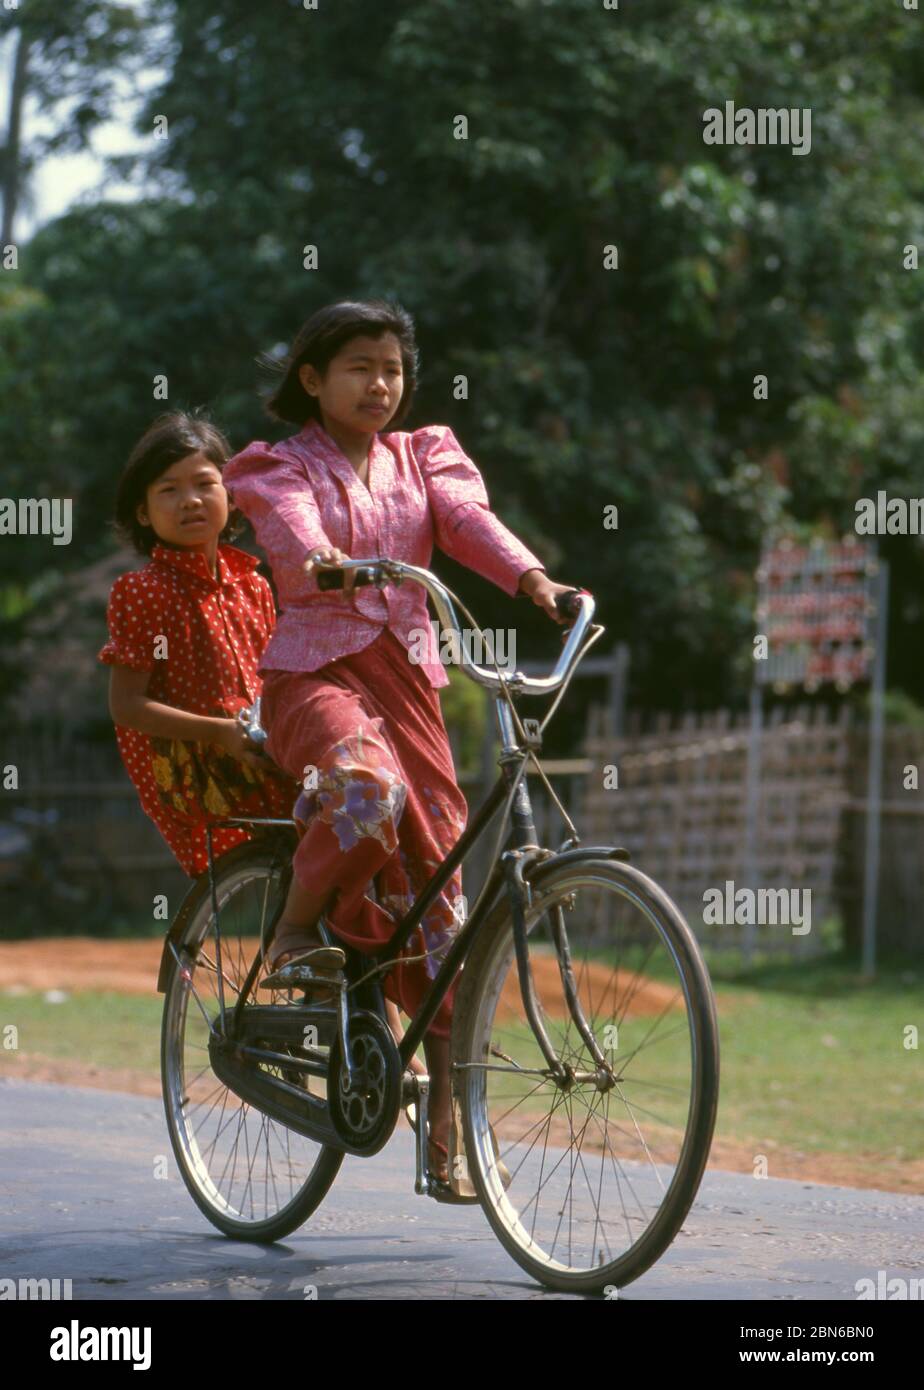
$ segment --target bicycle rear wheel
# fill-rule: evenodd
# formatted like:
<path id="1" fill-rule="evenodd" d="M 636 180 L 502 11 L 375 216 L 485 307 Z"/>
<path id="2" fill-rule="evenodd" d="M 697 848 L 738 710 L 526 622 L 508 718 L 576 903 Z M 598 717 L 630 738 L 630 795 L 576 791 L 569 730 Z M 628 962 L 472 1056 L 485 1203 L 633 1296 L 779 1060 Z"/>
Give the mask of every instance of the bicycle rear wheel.
<path id="1" fill-rule="evenodd" d="M 509 904 L 501 900 L 486 923 L 465 966 L 454 1011 L 453 1082 L 462 1117 L 467 1167 L 492 1227 L 510 1255 L 537 1280 L 556 1289 L 587 1293 L 628 1284 L 652 1265 L 674 1239 L 695 1197 L 711 1146 L 718 1096 L 718 1034 L 710 979 L 695 939 L 676 906 L 656 884 L 630 865 L 592 857 L 536 872 L 527 920 L 529 955 L 543 1022 L 557 1056 L 573 1073 L 568 1086 L 555 1082 L 526 1017 L 519 985 Z M 581 1009 L 613 1075 L 606 1077 L 577 1028 L 568 1009 L 553 931 L 565 930 Z"/>
<path id="2" fill-rule="evenodd" d="M 181 1174 L 192 1197 L 209 1221 L 227 1235 L 243 1240 L 268 1241 L 280 1239 L 301 1225 L 320 1203 L 338 1173 L 344 1154 L 296 1133 L 239 1098 L 212 1070 L 208 1051 L 209 1028 L 220 1024 L 215 928 L 208 879 L 199 879 L 181 908 L 185 923 L 178 949 L 181 965 L 174 964 L 166 983 L 161 1042 L 162 1083 L 168 1129 Z M 221 959 L 226 1011 L 234 1006 L 280 898 L 288 858 L 279 844 L 264 840 L 243 844 L 221 856 L 215 867 L 221 938 Z M 302 1074 L 265 1064 L 266 1072 L 297 1082 Z M 312 1076 L 308 1083 L 314 1096 L 326 1096 L 326 1081 Z M 272 997 L 265 992 L 256 998 L 265 1005 Z M 251 994 L 245 1009 L 256 1002 Z"/>

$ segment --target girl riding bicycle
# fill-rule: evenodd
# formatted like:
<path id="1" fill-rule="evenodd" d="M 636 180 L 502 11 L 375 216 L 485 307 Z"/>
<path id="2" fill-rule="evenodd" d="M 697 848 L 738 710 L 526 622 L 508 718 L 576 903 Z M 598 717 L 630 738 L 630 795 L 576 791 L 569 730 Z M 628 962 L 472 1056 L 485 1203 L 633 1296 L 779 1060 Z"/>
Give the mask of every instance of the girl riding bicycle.
<path id="1" fill-rule="evenodd" d="M 434 544 L 511 595 L 523 592 L 560 624 L 554 598 L 570 588 L 549 580 L 541 563 L 491 512 L 482 478 L 448 426 L 425 426 L 411 433 L 397 429 L 412 407 L 419 357 L 411 317 L 395 303 L 339 301 L 314 313 L 299 331 L 267 409 L 273 418 L 299 426 L 297 432 L 275 445 L 256 440 L 229 462 L 223 476 L 236 505 L 248 516 L 273 569 L 282 613 L 260 665 L 267 750 L 276 763 L 305 786 L 305 828 L 293 860 L 293 881 L 277 930 L 267 984 L 283 989 L 290 982 L 337 980 L 346 957 L 338 948 L 323 948 L 317 926 L 321 915 L 334 934 L 362 951 L 388 940 L 399 917 L 463 832 L 467 808 L 456 779 L 437 690 L 448 683 L 434 643 L 426 662 L 410 659 L 411 633 L 430 630 L 425 599 L 420 589 L 353 591 L 350 571 L 341 592 L 319 590 L 316 570 L 345 560 L 385 555 L 427 568 Z M 459 924 L 460 878 L 458 873 L 430 909 L 384 985 L 387 996 L 411 1015 L 425 993 Z M 430 1169 L 443 1188 L 449 1183 L 451 989 L 424 1039 L 430 1080 Z M 364 895 L 376 877 L 377 903 Z"/>

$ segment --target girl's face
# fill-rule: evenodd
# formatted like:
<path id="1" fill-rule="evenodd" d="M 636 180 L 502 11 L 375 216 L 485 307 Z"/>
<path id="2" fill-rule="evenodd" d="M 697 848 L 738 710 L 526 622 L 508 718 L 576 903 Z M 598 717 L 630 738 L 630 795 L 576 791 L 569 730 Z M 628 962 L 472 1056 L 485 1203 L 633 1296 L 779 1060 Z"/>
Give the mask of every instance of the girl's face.
<path id="1" fill-rule="evenodd" d="M 299 369 L 299 379 L 306 392 L 318 399 L 325 429 L 329 421 L 346 431 L 370 435 L 384 428 L 397 409 L 404 390 L 403 370 L 400 345 L 394 333 L 385 333 L 378 339 L 363 335 L 351 339 L 330 362 L 323 381 L 312 365 L 306 364 Z"/>
<path id="2" fill-rule="evenodd" d="M 138 520 L 144 525 L 151 525 L 159 540 L 177 546 L 193 549 L 208 548 L 216 544 L 218 536 L 227 524 L 229 512 L 228 496 L 218 467 L 203 454 L 196 452 L 173 464 L 147 488 L 145 503 L 139 505 L 136 512 Z"/>

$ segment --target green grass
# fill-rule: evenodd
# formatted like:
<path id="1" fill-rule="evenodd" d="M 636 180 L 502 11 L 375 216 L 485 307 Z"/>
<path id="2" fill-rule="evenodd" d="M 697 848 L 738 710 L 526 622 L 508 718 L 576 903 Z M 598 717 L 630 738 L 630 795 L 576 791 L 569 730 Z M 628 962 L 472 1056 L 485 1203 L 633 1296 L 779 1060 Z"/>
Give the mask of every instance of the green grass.
<path id="1" fill-rule="evenodd" d="M 924 1062 L 924 970 L 886 962 L 873 982 L 864 982 L 856 961 L 840 954 L 797 965 L 771 963 L 726 977 L 713 969 L 713 980 L 719 1000 L 722 1078 L 718 1132 L 727 1137 L 767 1138 L 784 1147 L 842 1153 L 879 1153 L 901 1158 L 924 1158 L 924 1116 L 920 1103 Z M 912 1024 L 920 1033 L 917 1049 L 904 1047 L 905 1029 Z"/>
<path id="2" fill-rule="evenodd" d="M 104 1068 L 130 1068 L 159 1075 L 160 1024 L 163 1000 L 160 994 L 150 998 L 109 992 L 70 992 L 65 1001 L 55 1004 L 47 1002 L 43 992 L 30 992 L 22 994 L 0 993 L 0 1037 L 8 1024 L 17 1026 L 19 1050 L 24 1053 L 71 1060 Z M 3 1066 L 11 1054 L 0 1047 L 0 1075 L 12 1068 Z"/>

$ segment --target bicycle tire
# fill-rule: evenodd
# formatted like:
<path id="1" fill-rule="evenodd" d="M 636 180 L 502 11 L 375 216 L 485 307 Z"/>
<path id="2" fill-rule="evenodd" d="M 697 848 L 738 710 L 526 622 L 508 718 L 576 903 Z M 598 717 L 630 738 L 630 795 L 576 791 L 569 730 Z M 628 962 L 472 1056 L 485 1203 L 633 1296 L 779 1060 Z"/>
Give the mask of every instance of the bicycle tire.
<path id="1" fill-rule="evenodd" d="M 178 1049 L 181 1045 L 178 1029 L 181 1014 L 185 1025 L 184 994 L 188 1005 L 190 991 L 175 960 L 166 975 L 161 1035 L 162 1094 L 172 1148 L 185 1184 L 197 1206 L 214 1226 L 233 1239 L 263 1243 L 280 1240 L 302 1225 L 323 1200 L 336 1177 L 344 1157 L 341 1151 L 295 1136 L 301 1143 L 319 1150 L 307 1177 L 290 1199 L 265 1219 L 242 1219 L 232 1214 L 234 1204 L 207 1191 L 216 1186 L 195 1158 L 203 1155 L 194 1134 L 190 1136 L 180 1101 L 184 1078 L 179 1068 Z M 235 890 L 262 880 L 268 885 L 279 869 L 280 853 L 269 838 L 265 837 L 235 847 L 220 857 L 215 866 L 220 921 Z M 180 955 L 184 947 L 199 944 L 208 931 L 213 911 L 207 873 L 195 882 L 180 907 L 175 930 Z M 224 1087 L 226 1094 L 245 1111 L 253 1109 Z M 263 1124 L 277 1125 L 291 1138 L 292 1131 L 263 1115 Z M 223 954 L 223 972 L 233 968 Z M 217 1086 L 223 1086 L 209 1067 L 210 1076 Z M 223 925 L 222 938 L 231 947 Z"/>
<path id="2" fill-rule="evenodd" d="M 486 1097 L 488 1072 L 480 1069 L 487 1054 L 492 1019 L 513 952 L 513 928 L 508 901 L 501 899 L 487 918 L 464 969 L 455 1006 L 451 1048 L 454 1101 L 460 1108 L 468 1170 L 490 1225 L 509 1255 L 538 1282 L 560 1291 L 588 1294 L 625 1286 L 649 1269 L 671 1244 L 692 1206 L 708 1159 L 718 1103 L 719 1062 L 718 1033 L 714 999 L 707 969 L 694 936 L 676 905 L 659 886 L 633 866 L 599 857 L 599 852 L 580 862 L 558 866 L 550 859 L 530 879 L 539 904 L 560 903 L 568 892 L 577 890 L 591 878 L 629 894 L 662 927 L 666 945 L 677 964 L 687 1003 L 691 1029 L 692 1081 L 690 1106 L 681 1152 L 667 1195 L 646 1231 L 618 1259 L 579 1270 L 560 1267 L 555 1260 L 528 1248 L 524 1227 L 498 1177 Z M 540 916 L 535 912 L 531 930 Z"/>

